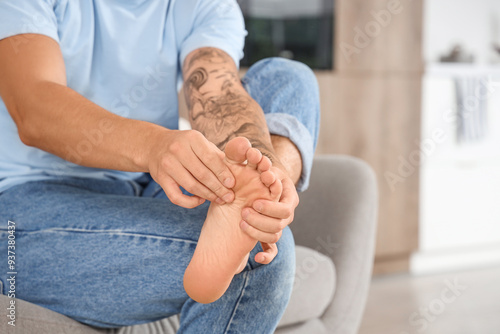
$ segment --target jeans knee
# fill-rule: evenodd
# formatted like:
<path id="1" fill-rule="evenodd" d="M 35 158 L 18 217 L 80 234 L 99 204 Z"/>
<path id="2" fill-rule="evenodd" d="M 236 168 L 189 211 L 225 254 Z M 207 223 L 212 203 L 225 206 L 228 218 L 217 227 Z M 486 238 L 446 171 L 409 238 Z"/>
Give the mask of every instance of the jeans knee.
<path id="1" fill-rule="evenodd" d="M 254 73 L 258 78 L 267 77 L 271 81 L 292 84 L 299 92 L 308 92 L 315 95 L 319 95 L 319 86 L 315 74 L 311 68 L 305 64 L 297 61 L 284 58 L 274 57 L 261 60 L 249 68 L 248 75 L 252 76 Z"/>
<path id="2" fill-rule="evenodd" d="M 309 88 L 317 88 L 318 86 L 317 80 L 315 74 L 311 68 L 305 64 L 301 62 L 293 60 L 282 58 L 271 58 L 271 62 L 276 69 L 277 72 L 282 76 L 288 79 L 301 83 L 305 85 Z"/>

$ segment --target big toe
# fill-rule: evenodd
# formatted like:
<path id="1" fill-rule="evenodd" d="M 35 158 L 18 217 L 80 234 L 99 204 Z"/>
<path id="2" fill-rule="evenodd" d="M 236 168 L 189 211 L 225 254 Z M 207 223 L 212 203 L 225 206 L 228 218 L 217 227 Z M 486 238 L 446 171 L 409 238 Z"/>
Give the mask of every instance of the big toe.
<path id="1" fill-rule="evenodd" d="M 227 144 L 224 151 L 225 152 L 226 160 L 230 163 L 236 164 L 243 163 L 246 159 L 246 155 L 247 151 L 251 148 L 251 144 L 249 140 L 243 137 L 237 137 L 230 140 Z"/>

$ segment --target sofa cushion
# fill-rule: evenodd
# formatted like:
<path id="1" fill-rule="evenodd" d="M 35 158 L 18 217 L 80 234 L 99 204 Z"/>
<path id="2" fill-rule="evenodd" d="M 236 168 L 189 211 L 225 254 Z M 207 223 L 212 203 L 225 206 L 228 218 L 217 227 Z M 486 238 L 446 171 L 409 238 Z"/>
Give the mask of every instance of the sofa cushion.
<path id="1" fill-rule="evenodd" d="M 328 330 L 324 322 L 317 318 L 316 319 L 312 319 L 302 323 L 278 328 L 274 334 L 312 334 L 310 333 L 319 334 L 332 334 Z"/>
<path id="2" fill-rule="evenodd" d="M 28 333 L 51 334 L 56 333 L 67 334 L 108 334 L 107 330 L 99 330 L 89 326 L 80 323 L 63 315 L 42 307 L 19 299 L 15 300 L 16 311 L 15 318 L 15 327 L 7 324 L 8 318 L 6 312 L 11 299 L 4 295 L 0 295 L 0 313 L 1 317 L 0 326 L 0 333 Z"/>
<path id="3" fill-rule="evenodd" d="M 306 247 L 300 246 L 296 246 L 296 270 L 294 286 L 289 304 L 283 317 L 278 327 L 301 323 L 308 320 L 320 318 L 328 306 L 332 302 L 335 289 L 336 276 L 334 264 L 330 258 L 316 251 Z"/>

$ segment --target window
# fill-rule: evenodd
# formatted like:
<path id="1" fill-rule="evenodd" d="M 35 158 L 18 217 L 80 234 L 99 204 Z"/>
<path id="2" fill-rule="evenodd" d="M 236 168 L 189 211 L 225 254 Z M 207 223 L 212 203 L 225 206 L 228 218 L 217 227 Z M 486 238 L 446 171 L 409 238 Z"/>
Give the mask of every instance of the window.
<path id="1" fill-rule="evenodd" d="M 248 67 L 262 58 L 279 56 L 300 61 L 315 69 L 332 69 L 333 61 L 333 46 L 334 0 L 237 0 L 243 13 L 248 34 L 245 45 L 245 55 L 240 65 Z"/>

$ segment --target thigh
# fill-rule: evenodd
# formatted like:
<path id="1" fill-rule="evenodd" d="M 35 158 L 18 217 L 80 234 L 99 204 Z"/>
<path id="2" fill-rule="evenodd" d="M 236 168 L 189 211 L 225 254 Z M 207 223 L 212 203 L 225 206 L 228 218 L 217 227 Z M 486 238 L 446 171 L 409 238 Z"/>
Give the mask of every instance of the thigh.
<path id="1" fill-rule="evenodd" d="M 66 180 L 31 182 L 11 188 L 0 195 L 0 218 L 6 221 L 0 222 L 0 252 L 7 253 L 7 220 L 15 221 L 16 263 L 16 297 L 29 301 L 61 313 L 88 324 L 106 327 L 113 327 L 157 320 L 179 312 L 187 297 L 182 284 L 183 273 L 194 251 L 199 234 L 206 215 L 207 205 L 188 210 L 174 205 L 164 198 L 149 198 L 136 196 L 138 191 L 129 182 L 68 179 Z M 5 291 L 6 276 L 4 271 L 1 275 Z"/>

